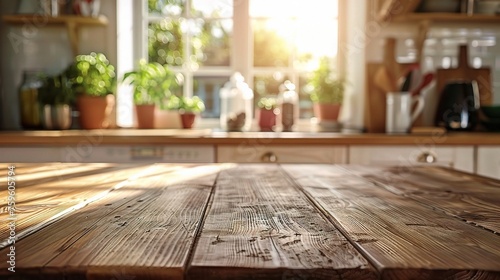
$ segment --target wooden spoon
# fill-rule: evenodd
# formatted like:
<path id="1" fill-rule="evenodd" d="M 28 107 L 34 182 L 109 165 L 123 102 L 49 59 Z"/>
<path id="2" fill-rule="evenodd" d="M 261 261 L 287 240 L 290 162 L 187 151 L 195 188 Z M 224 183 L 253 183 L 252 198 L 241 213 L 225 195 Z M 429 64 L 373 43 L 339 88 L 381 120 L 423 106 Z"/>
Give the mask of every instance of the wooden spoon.
<path id="1" fill-rule="evenodd" d="M 386 93 L 390 92 L 394 92 L 398 91 L 397 81 L 396 80 L 393 74 L 386 67 L 382 66 L 377 70 L 377 71 L 374 76 L 374 82 L 376 86 Z"/>

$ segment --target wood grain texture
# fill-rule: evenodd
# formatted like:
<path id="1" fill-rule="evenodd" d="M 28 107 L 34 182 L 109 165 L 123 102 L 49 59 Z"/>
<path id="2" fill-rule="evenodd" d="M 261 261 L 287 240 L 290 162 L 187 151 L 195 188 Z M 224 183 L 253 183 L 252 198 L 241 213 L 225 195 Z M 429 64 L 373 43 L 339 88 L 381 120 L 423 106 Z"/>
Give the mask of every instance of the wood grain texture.
<path id="1" fill-rule="evenodd" d="M 417 203 L 412 199 L 389 191 L 383 187 L 348 171 L 349 167 L 339 167 L 311 165 L 294 165 L 283 167 L 298 183 L 302 185 L 307 194 L 334 219 L 342 231 L 355 245 L 377 267 L 383 279 L 500 279 L 500 235 L 475 226 L 435 209 L 431 206 Z"/>
<path id="2" fill-rule="evenodd" d="M 18 261 L 16 265 L 17 275 L 26 275 L 31 279 L 42 273 L 54 278 L 121 279 L 183 279 L 185 265 L 213 185 L 218 171 L 222 166 L 206 166 L 157 164 L 141 177 L 130 181 L 118 190 L 111 192 L 104 198 L 68 216 L 63 220 L 52 224 L 28 236 L 16 246 Z M 1 263 L 0 274 L 5 275 L 7 264 Z"/>
<path id="3" fill-rule="evenodd" d="M 345 238 L 311 205 L 307 199 L 292 183 L 277 165 L 241 165 L 235 168 L 222 171 L 218 178 L 213 199 L 192 259 L 191 266 L 188 272 L 189 279 L 368 279 L 372 279 L 376 276 L 373 269 Z"/>
<path id="4" fill-rule="evenodd" d="M 148 165 L 134 164 L 122 165 L 112 164 L 88 164 L 48 163 L 43 165 L 23 164 L 12 164 L 15 168 L 15 207 L 16 237 L 20 239 L 30 232 L 49 223 L 61 218 L 75 209 L 85 206 L 89 202 L 99 198 L 133 175 L 146 169 Z M 10 217 L 10 209 L 7 196 L 1 196 L 0 201 L 0 219 L 4 220 Z M 7 223 L 0 223 L 0 249 L 8 245 L 7 238 L 9 229 Z M 8 176 L 1 176 L 0 184 L 7 185 Z M 7 175 L 7 164 L 0 171 Z"/>
<path id="5" fill-rule="evenodd" d="M 379 183 L 390 192 L 415 200 L 427 206 L 472 224 L 500 234 L 500 182 L 498 181 L 444 168 L 424 166 L 398 167 L 350 166 L 348 170 L 375 183 Z"/>

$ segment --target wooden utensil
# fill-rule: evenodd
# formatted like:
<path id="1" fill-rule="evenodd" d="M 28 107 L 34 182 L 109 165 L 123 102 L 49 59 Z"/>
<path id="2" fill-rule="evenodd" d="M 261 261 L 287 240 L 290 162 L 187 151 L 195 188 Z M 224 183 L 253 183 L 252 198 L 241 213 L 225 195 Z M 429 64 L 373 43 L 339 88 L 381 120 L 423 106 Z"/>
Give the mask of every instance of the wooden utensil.
<path id="1" fill-rule="evenodd" d="M 398 78 L 409 70 L 415 63 L 407 64 L 399 64 L 396 59 L 396 38 L 387 38 L 385 45 L 383 63 L 368 63 L 366 71 L 367 71 L 366 88 L 367 88 L 365 106 L 365 125 L 367 132 L 376 133 L 381 133 L 385 132 L 386 102 L 386 93 L 392 91 L 398 91 Z"/>
<path id="2" fill-rule="evenodd" d="M 459 51 L 458 68 L 442 69 L 437 69 L 436 74 L 437 84 L 436 88 L 439 95 L 440 95 L 445 85 L 450 82 L 460 80 L 475 80 L 478 84 L 480 96 L 480 104 L 492 104 L 492 90 L 490 69 L 485 67 L 477 69 L 469 66 L 468 61 L 468 50 L 466 45 L 461 45 Z"/>
<path id="3" fill-rule="evenodd" d="M 421 90 L 427 86 L 433 81 L 435 76 L 434 73 L 429 73 L 425 74 L 421 82 L 418 86 L 418 87 L 411 91 L 412 95 L 415 96 L 419 95 Z"/>
<path id="4" fill-rule="evenodd" d="M 385 93 L 397 91 L 398 87 L 395 79 L 394 76 L 389 69 L 384 66 L 381 66 L 376 72 L 374 77 L 375 81 L 375 85 Z"/>

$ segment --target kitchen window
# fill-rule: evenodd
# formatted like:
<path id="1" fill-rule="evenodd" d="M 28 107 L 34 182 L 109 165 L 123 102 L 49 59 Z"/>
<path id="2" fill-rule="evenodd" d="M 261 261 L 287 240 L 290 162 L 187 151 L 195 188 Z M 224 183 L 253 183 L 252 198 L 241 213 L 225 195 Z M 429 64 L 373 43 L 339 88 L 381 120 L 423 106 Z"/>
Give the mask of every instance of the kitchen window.
<path id="1" fill-rule="evenodd" d="M 312 117 L 312 105 L 309 100 L 307 88 L 308 73 L 315 69 L 321 57 L 327 57 L 337 64 L 339 13 L 338 0 L 310 0 L 306 2 L 297 0 L 143 0 L 140 21 L 142 27 L 137 35 L 139 39 L 139 57 L 169 65 L 171 70 L 183 74 L 184 82 L 178 93 L 187 96 L 198 95 L 205 101 L 206 109 L 202 118 L 218 118 L 220 114 L 219 90 L 235 71 L 241 72 L 255 93 L 255 104 L 262 96 L 277 95 L 280 85 L 287 79 L 295 84 L 300 97 L 300 115 L 303 119 Z"/>

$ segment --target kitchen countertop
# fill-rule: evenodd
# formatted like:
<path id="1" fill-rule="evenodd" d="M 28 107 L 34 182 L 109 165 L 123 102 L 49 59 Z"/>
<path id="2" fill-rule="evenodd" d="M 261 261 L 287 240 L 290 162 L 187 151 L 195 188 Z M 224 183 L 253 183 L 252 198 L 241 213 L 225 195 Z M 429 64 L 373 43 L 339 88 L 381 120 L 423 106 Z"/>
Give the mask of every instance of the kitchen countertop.
<path id="1" fill-rule="evenodd" d="M 0 228 L 2 238 L 12 235 L 18 237 L 13 248 L 6 238 L 1 244 L 0 278 L 11 277 L 29 279 L 314 279 L 500 279 L 500 182 L 439 167 L 419 166 L 411 168 L 344 165 L 208 164 L 82 164 L 46 163 L 0 166 L 0 183 L 15 182 L 16 209 L 8 209 L 5 198 L 4 218 L 13 217 L 16 224 L 14 229 L 3 222 Z M 7 270 L 15 264 L 15 273 Z M 10 262 L 5 260 L 13 252 Z"/>
<path id="2" fill-rule="evenodd" d="M 286 145 L 308 144 L 319 145 L 406 145 L 424 144 L 443 145 L 500 145 L 500 133 L 471 132 L 467 133 L 443 133 L 438 129 L 424 133 L 416 133 L 400 135 L 360 133 L 292 132 L 281 133 L 273 132 L 219 132 L 208 129 L 181 130 L 171 129 L 153 129 L 149 130 L 127 129 L 111 129 L 107 130 L 77 130 L 55 131 L 0 131 L 0 146 L 41 145 L 53 146 L 76 145 L 85 141 L 102 144 L 119 145 L 137 145 L 146 144 L 150 145 L 177 144 L 206 144 L 211 145 L 218 144 L 237 145 L 247 143 L 251 144 Z"/>

